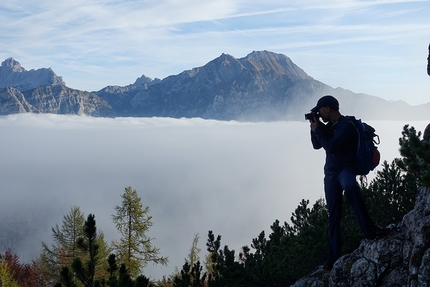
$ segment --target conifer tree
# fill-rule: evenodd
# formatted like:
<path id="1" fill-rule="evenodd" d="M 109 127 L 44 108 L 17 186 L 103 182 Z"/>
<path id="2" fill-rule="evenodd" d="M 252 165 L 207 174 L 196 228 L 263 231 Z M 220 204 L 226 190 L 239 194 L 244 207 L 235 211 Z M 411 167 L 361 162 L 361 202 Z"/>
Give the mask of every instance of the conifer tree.
<path id="1" fill-rule="evenodd" d="M 173 286 L 176 287 L 188 286 L 195 287 L 205 286 L 206 274 L 207 273 L 203 273 L 203 268 L 199 260 L 199 254 L 201 250 L 198 246 L 199 236 L 198 234 L 195 234 L 190 251 L 188 258 L 185 259 L 185 264 L 183 265 L 182 270 L 175 275 L 173 279 Z"/>
<path id="2" fill-rule="evenodd" d="M 142 275 L 137 276 L 135 280 L 132 279 L 124 263 L 123 262 L 119 268 L 116 261 L 116 257 L 114 254 L 110 254 L 108 258 L 109 266 L 108 271 L 109 269 L 109 279 L 107 282 L 107 286 L 112 287 L 147 287 L 152 286 L 149 279 Z"/>
<path id="3" fill-rule="evenodd" d="M 62 224 L 60 227 L 57 223 L 52 229 L 52 243 L 50 247 L 46 242 L 42 242 L 42 251 L 39 259 L 40 263 L 45 267 L 42 269 L 49 273 L 44 275 L 50 276 L 54 282 L 58 282 L 60 280 L 59 273 L 65 265 L 71 269 L 71 265 L 74 259 L 75 258 L 80 255 L 80 250 L 77 243 L 79 238 L 84 235 L 83 228 L 85 220 L 84 216 L 79 207 L 74 206 L 70 208 L 69 213 L 64 215 L 62 220 Z"/>
<path id="4" fill-rule="evenodd" d="M 99 255 L 99 246 L 96 241 L 97 237 L 97 230 L 96 226 L 95 215 L 89 214 L 87 219 L 84 225 L 84 237 L 80 237 L 78 240 L 78 246 L 88 255 L 86 260 L 79 257 L 75 258 L 72 264 L 72 267 L 78 279 L 83 283 L 85 287 L 93 287 L 94 285 L 95 267 L 99 260 L 98 253 Z M 81 262 L 84 260 L 87 262 Z"/>
<path id="5" fill-rule="evenodd" d="M 39 257 L 34 262 L 35 267 L 43 280 L 49 282 L 51 287 L 54 283 L 65 282 L 62 274 L 65 266 L 72 274 L 72 264 L 75 258 L 87 259 L 88 253 L 79 246 L 79 238 L 83 238 L 86 236 L 84 231 L 85 223 L 85 218 L 79 207 L 73 206 L 68 214 L 64 214 L 61 227 L 57 224 L 52 229 L 52 237 L 53 241 L 50 246 L 42 241 L 42 251 Z M 104 239 L 104 235 L 101 231 L 97 233 L 96 242 L 99 247 L 99 254 L 100 258 L 107 258 L 110 251 Z M 96 279 L 108 278 L 107 268 L 108 264 L 106 260 L 99 260 L 97 263 L 97 270 Z"/>
<path id="6" fill-rule="evenodd" d="M 416 178 L 419 185 L 423 185 L 430 188 L 430 142 L 421 139 L 421 132 L 417 132 L 414 127 L 409 127 L 409 125 L 405 125 L 402 132 L 402 138 L 399 139 L 400 148 L 399 150 L 402 158 L 397 160 L 396 162 L 401 169 L 411 174 Z"/>
<path id="7" fill-rule="evenodd" d="M 4 260 L 0 260 L 0 286 L 3 287 L 19 287 L 18 282 L 14 279 L 13 274 L 10 269 L 7 262 Z"/>
<path id="8" fill-rule="evenodd" d="M 110 287 L 114 287 L 118 286 L 118 280 L 117 276 L 118 266 L 116 260 L 115 254 L 110 254 L 108 258 L 108 263 L 109 267 L 108 270 L 109 274 L 109 278 L 107 282 L 107 285 Z"/>
<path id="9" fill-rule="evenodd" d="M 73 274 L 67 266 L 64 266 L 60 272 L 61 281 L 55 285 L 53 286 L 58 287 L 76 287 L 76 285 L 74 281 L 74 276 Z"/>
<path id="10" fill-rule="evenodd" d="M 188 263 L 192 266 L 200 260 L 199 255 L 199 254 L 201 250 L 198 246 L 199 238 L 200 238 L 198 234 L 195 234 L 194 238 L 193 239 L 192 245 L 190 249 L 190 252 L 188 256 Z"/>
<path id="11" fill-rule="evenodd" d="M 10 248 L 3 254 L 0 253 L 0 262 L 6 262 L 10 271 L 14 278 L 17 282 L 20 287 L 33 287 L 39 283 L 37 271 L 35 270 L 34 265 L 26 263 L 20 263 L 18 255 L 14 253 Z"/>
<path id="12" fill-rule="evenodd" d="M 397 165 L 395 159 L 390 165 L 386 161 L 382 164 L 383 170 L 377 171 L 377 175 L 373 181 L 367 186 L 362 187 L 363 194 L 366 199 L 366 203 L 374 221 L 381 226 L 386 226 L 390 224 L 400 222 L 406 213 L 413 209 L 418 188 L 416 179 L 412 174 L 403 172 Z"/>
<path id="13" fill-rule="evenodd" d="M 121 196 L 122 200 L 121 204 L 115 207 L 116 213 L 111 216 L 121 237 L 118 241 L 114 240 L 112 245 L 119 262 L 124 263 L 132 277 L 135 278 L 141 273 L 141 269 L 145 267 L 150 262 L 158 264 L 166 265 L 168 261 L 167 257 L 163 257 L 159 255 L 159 249 L 153 246 L 152 242 L 154 238 L 150 238 L 147 233 L 152 224 L 152 216 L 149 215 L 149 206 L 143 208 L 140 197 L 138 196 L 137 191 L 132 189 L 132 187 L 127 187 Z"/>

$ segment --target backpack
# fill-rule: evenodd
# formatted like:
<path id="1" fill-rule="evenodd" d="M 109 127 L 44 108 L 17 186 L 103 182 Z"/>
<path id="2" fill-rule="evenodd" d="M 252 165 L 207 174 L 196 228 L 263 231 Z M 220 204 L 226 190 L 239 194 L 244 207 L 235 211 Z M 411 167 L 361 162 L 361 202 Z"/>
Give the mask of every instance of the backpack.
<path id="1" fill-rule="evenodd" d="M 351 117 L 356 128 L 358 133 L 358 139 L 356 155 L 356 161 L 355 166 L 356 174 L 364 176 L 374 169 L 379 165 L 380 159 L 380 153 L 376 145 L 380 143 L 379 135 L 375 134 L 375 129 L 371 126 L 363 122 L 359 119 L 355 119 L 354 117 Z"/>

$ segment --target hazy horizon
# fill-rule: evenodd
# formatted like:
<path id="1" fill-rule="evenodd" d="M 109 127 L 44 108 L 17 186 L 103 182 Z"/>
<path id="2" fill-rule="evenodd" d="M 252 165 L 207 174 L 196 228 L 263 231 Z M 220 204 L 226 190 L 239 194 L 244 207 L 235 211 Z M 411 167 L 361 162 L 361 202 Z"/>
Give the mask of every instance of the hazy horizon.
<path id="1" fill-rule="evenodd" d="M 146 276 L 157 279 L 172 273 L 176 267 L 181 270 L 195 234 L 200 235 L 201 261 L 205 256 L 208 230 L 222 236 L 222 246 L 227 245 L 238 252 L 243 245 L 248 245 L 263 230 L 269 235 L 271 225 L 276 219 L 289 222 L 291 214 L 302 199 L 309 199 L 312 204 L 323 195 L 323 171 L 324 151 L 313 151 L 309 138 L 309 123 L 303 122 L 244 123 L 197 119 L 146 118 L 99 118 L 42 114 L 20 114 L 0 117 L 0 131 L 3 135 L 0 168 L 1 215 L 4 223 L 13 224 L 16 237 L 23 239 L 8 243 L 23 261 L 39 255 L 41 240 L 49 242 L 54 224 L 60 225 L 64 215 L 76 204 L 86 216 L 90 213 L 95 214 L 98 230 L 103 231 L 108 243 L 119 236 L 110 218 L 126 186 L 131 186 L 137 190 L 144 206 L 149 206 L 154 225 L 147 234 L 155 238 L 153 242 L 162 255 L 171 258 L 168 268 L 150 265 L 142 271 Z M 398 139 L 405 124 L 411 125 L 421 132 L 429 122 L 367 121 L 374 126 L 381 138 L 380 148 L 382 159 L 391 162 L 394 157 L 398 157 Z M 30 224 L 33 228 L 29 231 L 22 230 Z M 5 246 L 0 246 L 0 252 L 4 252 Z"/>

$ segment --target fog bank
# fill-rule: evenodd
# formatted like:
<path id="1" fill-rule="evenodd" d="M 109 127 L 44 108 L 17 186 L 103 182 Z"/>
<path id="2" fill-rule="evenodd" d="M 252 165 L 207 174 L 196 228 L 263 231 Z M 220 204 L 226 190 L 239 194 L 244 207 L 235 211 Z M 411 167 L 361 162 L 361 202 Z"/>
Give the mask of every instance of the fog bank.
<path id="1" fill-rule="evenodd" d="M 238 251 L 242 245 L 248 245 L 264 229 L 268 233 L 274 220 L 287 221 L 302 198 L 308 199 L 312 202 L 323 196 L 322 173 L 325 152 L 313 150 L 309 138 L 309 124 L 304 122 L 246 123 L 191 119 L 147 118 L 120 118 L 114 119 L 51 115 L 20 114 L 0 118 L 0 132 L 2 136 L 0 152 L 0 215 L 3 226 L 0 238 L 0 253 L 10 246 L 24 261 L 36 257 L 40 251 L 41 241 L 50 241 L 51 227 L 61 223 L 63 215 L 68 213 L 71 206 L 78 205 L 86 215 L 95 213 L 98 229 L 104 232 L 108 242 L 118 236 L 111 217 L 125 187 L 130 186 L 137 190 L 144 206 L 149 205 L 154 225 L 149 231 L 155 246 L 160 248 L 161 255 L 170 257 L 169 267 L 149 266 L 144 270 L 144 275 L 155 278 L 171 274 L 175 267 L 181 268 L 189 252 L 194 234 L 200 234 L 201 260 L 206 254 L 207 231 L 213 230 L 216 235 L 222 235 L 222 244 Z M 379 122 L 368 122 L 375 127 L 381 138 L 380 148 L 382 160 L 390 161 L 398 156 L 398 142 L 404 122 Z M 423 130 L 429 122 L 410 122 L 418 130 Z M 10 233 L 19 240 L 10 241 Z"/>

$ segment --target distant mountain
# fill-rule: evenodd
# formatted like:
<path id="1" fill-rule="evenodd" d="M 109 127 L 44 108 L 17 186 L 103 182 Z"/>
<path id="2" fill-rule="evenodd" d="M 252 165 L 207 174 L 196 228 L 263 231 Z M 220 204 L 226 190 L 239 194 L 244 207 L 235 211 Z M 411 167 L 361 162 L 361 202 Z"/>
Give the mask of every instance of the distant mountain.
<path id="1" fill-rule="evenodd" d="M 57 76 L 52 69 L 41 69 L 28 71 L 21 67 L 20 63 L 11 58 L 7 58 L 2 64 L 0 68 L 0 115 L 5 115 L 17 113 L 43 113 L 66 114 L 88 115 L 95 116 L 114 116 L 115 113 L 107 102 L 99 97 L 95 94 L 72 89 L 67 87 L 61 77 Z"/>
<path id="2" fill-rule="evenodd" d="M 266 51 L 254 51 L 245 57 L 238 59 L 225 53 L 201 67 L 194 68 L 161 80 L 148 78 L 144 75 L 128 86 L 108 86 L 99 91 L 89 93 L 67 88 L 61 78 L 56 76 L 50 68 L 27 72 L 14 60 L 10 58 L 3 62 L 0 74 L 0 100 L 0 114 L 28 112 L 68 114 L 83 114 L 108 117 L 115 116 L 132 117 L 199 117 L 208 119 L 254 121 L 295 120 L 303 120 L 303 114 L 313 107 L 320 96 L 330 93 L 339 99 L 342 113 L 368 119 L 403 119 L 410 120 L 427 119 L 430 112 L 430 104 L 411 107 L 403 101 L 390 102 L 377 97 L 364 94 L 357 94 L 341 88 L 334 88 L 314 79 L 290 60 L 287 56 Z M 37 83 L 34 74 L 46 75 L 40 71 L 51 70 L 50 76 L 40 77 L 41 81 Z"/>
<path id="3" fill-rule="evenodd" d="M 16 61 L 13 58 L 9 58 L 2 62 L 0 69 L 0 88 L 5 87 L 12 87 L 22 91 L 26 91 L 32 89 L 42 86 L 59 85 L 66 85 L 62 78 L 57 76 L 51 68 L 44 68 L 36 70 L 32 70 L 28 71 L 21 67 L 20 63 Z"/>

